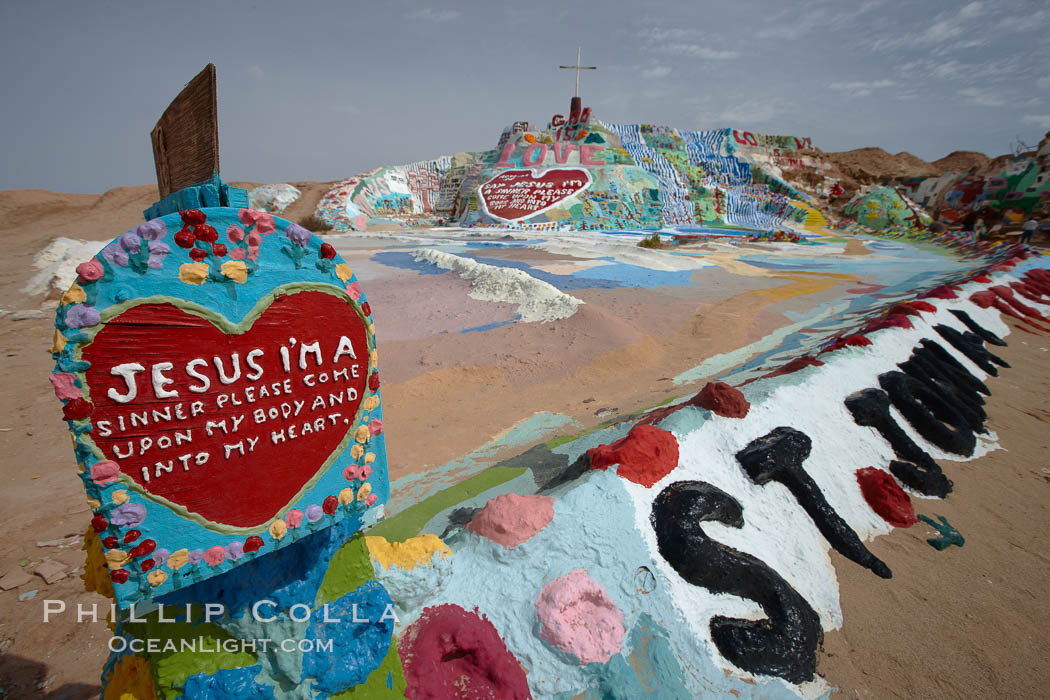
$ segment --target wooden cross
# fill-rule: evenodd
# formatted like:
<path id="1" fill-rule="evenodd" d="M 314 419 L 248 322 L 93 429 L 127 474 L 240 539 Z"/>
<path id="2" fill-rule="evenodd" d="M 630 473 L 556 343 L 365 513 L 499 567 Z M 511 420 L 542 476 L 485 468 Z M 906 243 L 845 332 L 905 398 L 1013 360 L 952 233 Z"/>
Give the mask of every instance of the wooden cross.
<path id="1" fill-rule="evenodd" d="M 579 46 L 576 65 L 568 66 L 565 65 L 559 66 L 559 69 L 568 69 L 575 70 L 576 72 L 575 92 L 574 97 L 579 97 L 579 79 L 581 70 L 596 70 L 597 66 L 584 66 L 580 65 L 581 55 L 581 49 Z"/>

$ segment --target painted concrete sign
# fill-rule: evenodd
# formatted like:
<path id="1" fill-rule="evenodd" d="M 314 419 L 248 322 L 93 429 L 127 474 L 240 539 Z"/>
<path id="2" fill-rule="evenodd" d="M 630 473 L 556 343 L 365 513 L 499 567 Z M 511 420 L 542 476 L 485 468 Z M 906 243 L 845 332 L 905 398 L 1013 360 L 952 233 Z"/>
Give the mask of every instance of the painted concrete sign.
<path id="1" fill-rule="evenodd" d="M 552 208 L 564 200 L 585 190 L 591 183 L 590 171 L 580 168 L 556 168 L 543 171 L 524 169 L 504 171 L 481 185 L 479 189 L 480 198 L 485 211 L 492 217 L 506 221 L 510 221 L 527 218 Z"/>
<path id="2" fill-rule="evenodd" d="M 297 225 L 257 211 L 216 208 L 185 211 L 148 222 L 120 236 L 78 269 L 78 280 L 64 296 L 57 315 L 54 385 L 75 440 L 76 455 L 119 604 L 145 600 L 223 572 L 346 519 L 373 523 L 389 494 L 371 310 L 352 272 L 331 246 Z"/>

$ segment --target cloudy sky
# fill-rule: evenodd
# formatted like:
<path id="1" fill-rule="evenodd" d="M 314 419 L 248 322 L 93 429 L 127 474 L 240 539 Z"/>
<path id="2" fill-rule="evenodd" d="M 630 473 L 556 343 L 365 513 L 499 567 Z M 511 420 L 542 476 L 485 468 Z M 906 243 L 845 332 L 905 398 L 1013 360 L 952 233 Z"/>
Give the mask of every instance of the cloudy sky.
<path id="1" fill-rule="evenodd" d="M 696 130 L 728 126 L 765 133 L 808 136 L 825 151 L 875 146 L 932 160 L 960 148 L 996 155 L 1008 151 L 1018 138 L 1033 146 L 1050 127 L 1050 3 L 1045 0 L 950 1 L 754 0 L 521 1 L 473 0 L 431 5 L 429 0 L 170 1 L 8 1 L 0 5 L 0 127 L 5 138 L 0 187 L 92 192 L 155 181 L 149 132 L 171 99 L 208 61 L 217 64 L 222 176 L 227 180 L 332 180 L 375 167 L 493 146 L 503 126 L 519 118 L 541 123 L 567 108 L 574 76 L 556 65 L 574 63 L 577 44 L 583 47 L 583 62 L 600 68 L 582 75 L 581 94 L 597 116 L 607 121 L 646 122 Z"/>

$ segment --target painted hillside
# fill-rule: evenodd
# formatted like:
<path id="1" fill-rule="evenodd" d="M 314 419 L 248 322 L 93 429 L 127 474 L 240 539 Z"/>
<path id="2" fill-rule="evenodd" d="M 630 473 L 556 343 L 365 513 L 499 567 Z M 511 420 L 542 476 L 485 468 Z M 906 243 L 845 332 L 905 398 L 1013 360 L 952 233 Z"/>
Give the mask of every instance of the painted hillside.
<path id="1" fill-rule="evenodd" d="M 361 230 L 398 223 L 452 223 L 465 226 L 495 226 L 528 230 L 570 229 L 581 230 L 657 229 L 668 226 L 697 225 L 729 225 L 763 230 L 782 226 L 819 227 L 825 220 L 817 209 L 839 181 L 838 167 L 821 156 L 808 138 L 763 135 L 726 128 L 701 132 L 644 124 L 614 124 L 591 117 L 571 128 L 548 123 L 543 129 L 521 122 L 505 130 L 495 148 L 401 166 L 384 167 L 338 183 L 319 203 L 316 216 L 338 230 Z M 485 195 L 520 191 L 524 188 L 545 190 L 544 197 L 523 209 L 485 203 Z M 556 178 L 534 185 L 513 179 L 528 169 L 536 172 L 525 179 Z M 551 171 L 562 171 L 567 182 L 577 173 L 582 182 L 564 187 Z"/>

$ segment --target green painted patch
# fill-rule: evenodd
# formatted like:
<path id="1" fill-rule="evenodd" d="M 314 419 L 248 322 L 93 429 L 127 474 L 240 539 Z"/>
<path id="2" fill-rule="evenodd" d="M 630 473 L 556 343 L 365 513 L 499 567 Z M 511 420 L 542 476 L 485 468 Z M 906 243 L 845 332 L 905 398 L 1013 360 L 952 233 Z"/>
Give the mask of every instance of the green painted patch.
<path id="1" fill-rule="evenodd" d="M 427 522 L 439 513 L 477 495 L 519 476 L 526 471 L 526 467 L 516 468 L 496 466 L 487 469 L 455 485 L 445 489 L 381 522 L 366 532 L 367 536 L 381 536 L 391 542 L 400 542 L 418 535 Z"/>
<path id="2" fill-rule="evenodd" d="M 404 698 L 407 685 L 403 672 L 401 663 L 397 650 L 397 639 L 392 639 L 386 656 L 379 666 L 369 676 L 366 682 L 330 696 L 330 700 L 338 700 L 382 698 Z"/>
<path id="3" fill-rule="evenodd" d="M 368 551 L 363 535 L 357 535 L 338 549 L 332 558 L 317 593 L 317 606 L 333 602 L 350 592 L 355 590 L 368 581 L 375 578 Z"/>
<path id="4" fill-rule="evenodd" d="M 213 674 L 222 669 L 237 669 L 257 663 L 256 655 L 246 652 L 227 652 L 222 647 L 222 642 L 235 638 L 214 623 L 160 622 L 158 610 L 146 617 L 144 622 L 130 623 L 123 626 L 121 630 L 141 640 L 154 640 L 160 651 L 149 655 L 157 697 L 165 700 L 182 696 L 181 688 L 189 677 L 200 673 Z M 195 606 L 190 620 L 203 619 L 203 610 Z"/>

